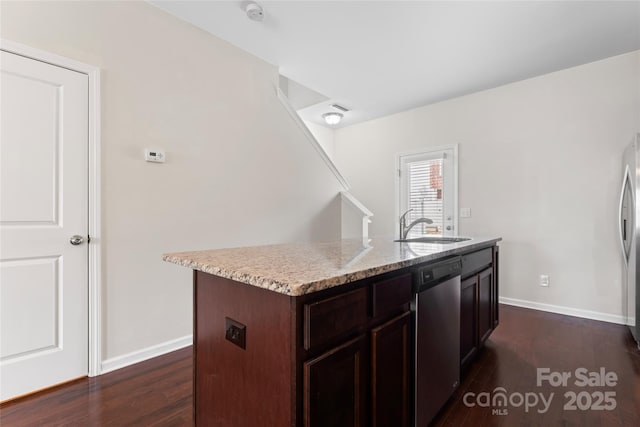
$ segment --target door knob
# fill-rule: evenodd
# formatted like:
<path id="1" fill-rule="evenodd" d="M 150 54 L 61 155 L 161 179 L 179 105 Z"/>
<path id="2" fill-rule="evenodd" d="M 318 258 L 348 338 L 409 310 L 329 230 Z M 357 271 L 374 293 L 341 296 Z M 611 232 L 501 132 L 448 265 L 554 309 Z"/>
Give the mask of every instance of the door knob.
<path id="1" fill-rule="evenodd" d="M 451 226 L 447 226 L 446 229 L 447 230 L 452 230 L 452 227 Z"/>
<path id="2" fill-rule="evenodd" d="M 70 243 L 73 245 L 79 245 L 83 243 L 84 242 L 84 238 L 82 236 L 78 235 L 73 235 L 70 239 Z"/>

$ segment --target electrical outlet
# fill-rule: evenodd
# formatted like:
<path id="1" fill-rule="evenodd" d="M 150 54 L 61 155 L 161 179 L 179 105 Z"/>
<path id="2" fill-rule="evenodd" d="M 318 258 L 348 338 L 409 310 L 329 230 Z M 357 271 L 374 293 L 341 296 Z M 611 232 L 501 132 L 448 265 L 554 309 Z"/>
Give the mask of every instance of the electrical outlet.
<path id="1" fill-rule="evenodd" d="M 460 211 L 460 218 L 470 218 L 471 216 L 471 209 L 469 208 L 461 208 Z"/>
<path id="2" fill-rule="evenodd" d="M 549 276 L 547 275 L 541 274 L 540 277 L 540 286 L 544 287 L 548 287 L 549 285 Z"/>
<path id="3" fill-rule="evenodd" d="M 231 342 L 241 348 L 246 350 L 246 326 L 229 318 L 225 318 L 225 339 Z"/>

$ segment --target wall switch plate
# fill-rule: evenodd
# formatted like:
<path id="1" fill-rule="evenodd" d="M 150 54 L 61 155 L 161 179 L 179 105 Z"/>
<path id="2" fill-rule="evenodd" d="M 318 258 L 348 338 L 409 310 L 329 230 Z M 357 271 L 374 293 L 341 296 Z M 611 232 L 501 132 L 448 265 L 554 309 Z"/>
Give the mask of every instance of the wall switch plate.
<path id="1" fill-rule="evenodd" d="M 549 276 L 547 275 L 542 274 L 541 276 L 540 274 L 540 286 L 544 287 L 548 287 L 549 285 Z"/>
<path id="2" fill-rule="evenodd" d="M 149 162 L 164 163 L 166 158 L 164 150 L 160 149 L 145 149 L 145 160 Z"/>
<path id="3" fill-rule="evenodd" d="M 246 326 L 229 318 L 225 317 L 225 339 L 231 342 L 241 348 L 246 350 Z"/>
<path id="4" fill-rule="evenodd" d="M 461 208 L 460 211 L 460 218 L 470 218 L 471 216 L 471 209 L 469 208 Z"/>

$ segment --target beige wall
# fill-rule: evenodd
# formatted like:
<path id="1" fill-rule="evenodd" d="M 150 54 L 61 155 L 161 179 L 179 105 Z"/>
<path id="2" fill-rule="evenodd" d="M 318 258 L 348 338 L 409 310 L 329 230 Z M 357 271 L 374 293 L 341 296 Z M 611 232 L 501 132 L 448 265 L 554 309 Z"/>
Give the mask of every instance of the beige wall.
<path id="1" fill-rule="evenodd" d="M 394 159 L 395 153 L 448 144 L 459 144 L 459 206 L 471 208 L 472 217 L 459 219 L 461 235 L 502 236 L 501 296 L 621 316 L 621 261 L 617 230 L 617 209 L 621 180 L 622 150 L 640 129 L 640 52 L 635 52 L 379 119 L 335 131 L 334 159 L 352 188 L 351 192 L 375 214 L 370 235 L 393 235 L 397 231 L 395 212 Z M 551 286 L 544 289 L 538 285 L 539 274 L 550 274 Z"/>
<path id="2" fill-rule="evenodd" d="M 191 334 L 191 271 L 159 260 L 164 252 L 302 240 L 321 240 L 339 237 L 340 227 L 339 192 L 341 186 L 277 100 L 275 89 L 279 77 L 276 68 L 143 2 L 1 2 L 1 37 L 101 67 L 102 77 L 102 129 L 103 287 L 104 357 L 108 359 Z M 144 147 L 160 147 L 166 149 L 167 164 L 144 163 Z"/>
<path id="3" fill-rule="evenodd" d="M 312 134 L 323 148 L 330 159 L 334 161 L 334 130 L 310 121 L 302 120 Z"/>

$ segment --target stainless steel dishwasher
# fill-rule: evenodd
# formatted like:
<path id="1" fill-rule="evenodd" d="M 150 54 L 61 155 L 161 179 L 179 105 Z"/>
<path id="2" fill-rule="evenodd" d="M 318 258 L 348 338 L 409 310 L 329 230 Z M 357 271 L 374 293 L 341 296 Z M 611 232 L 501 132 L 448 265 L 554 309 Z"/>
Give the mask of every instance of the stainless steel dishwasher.
<path id="1" fill-rule="evenodd" d="M 426 427 L 458 387 L 460 378 L 460 306 L 461 286 L 460 281 L 461 257 L 453 257 L 418 269 L 414 273 L 414 283 L 415 297 L 412 303 L 415 325 L 415 362 L 414 413 L 415 427 Z"/>

